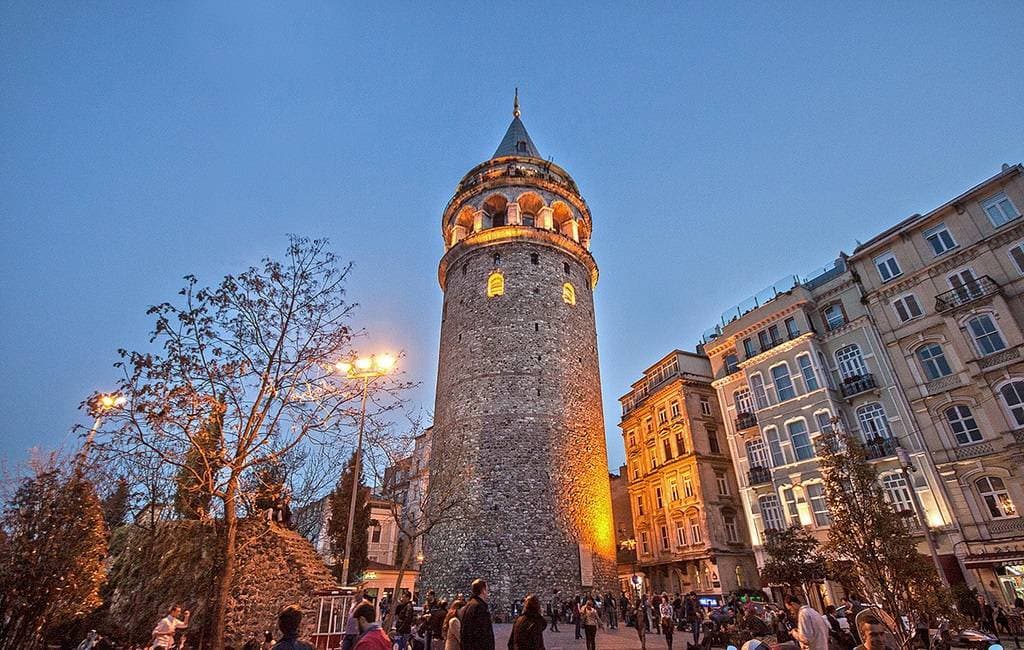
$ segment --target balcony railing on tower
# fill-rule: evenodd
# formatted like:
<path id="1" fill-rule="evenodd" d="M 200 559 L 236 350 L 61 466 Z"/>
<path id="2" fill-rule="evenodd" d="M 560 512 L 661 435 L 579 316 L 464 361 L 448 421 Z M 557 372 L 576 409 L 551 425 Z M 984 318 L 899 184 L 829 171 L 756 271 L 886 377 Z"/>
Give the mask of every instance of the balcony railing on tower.
<path id="1" fill-rule="evenodd" d="M 959 286 L 936 296 L 935 308 L 937 312 L 945 312 L 963 306 L 992 295 L 1000 290 L 1000 285 L 988 276 L 983 276 L 970 280 Z"/>

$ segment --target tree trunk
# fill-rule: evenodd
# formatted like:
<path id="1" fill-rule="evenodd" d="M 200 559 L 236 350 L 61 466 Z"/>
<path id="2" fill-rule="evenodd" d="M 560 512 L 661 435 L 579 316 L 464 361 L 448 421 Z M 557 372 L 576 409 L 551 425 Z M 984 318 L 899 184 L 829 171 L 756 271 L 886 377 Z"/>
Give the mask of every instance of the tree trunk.
<path id="1" fill-rule="evenodd" d="M 234 499 L 237 489 L 237 477 L 232 475 L 228 482 L 224 498 L 224 513 L 225 531 L 223 549 L 223 566 L 216 594 L 212 625 L 212 650 L 223 650 L 227 613 L 236 566 L 236 551 L 238 520 L 234 507 Z"/>
<path id="2" fill-rule="evenodd" d="M 408 567 L 413 553 L 415 549 L 415 538 L 408 543 L 402 558 L 392 595 L 392 602 L 387 616 L 383 622 L 383 629 L 386 631 L 390 630 L 396 609 L 397 604 L 400 600 L 400 590 L 404 575 Z"/>

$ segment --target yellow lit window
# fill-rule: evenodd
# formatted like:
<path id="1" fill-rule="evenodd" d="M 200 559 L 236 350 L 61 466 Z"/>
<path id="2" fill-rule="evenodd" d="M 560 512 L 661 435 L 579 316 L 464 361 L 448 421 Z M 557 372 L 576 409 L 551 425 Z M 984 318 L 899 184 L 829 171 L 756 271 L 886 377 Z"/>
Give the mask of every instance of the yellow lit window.
<path id="1" fill-rule="evenodd" d="M 576 298 L 574 286 L 570 283 L 565 283 L 563 286 L 563 301 L 570 305 L 576 305 Z"/>
<path id="2" fill-rule="evenodd" d="M 487 285 L 487 294 L 488 298 L 504 295 L 504 282 L 503 275 L 499 272 L 492 272 L 488 278 Z"/>

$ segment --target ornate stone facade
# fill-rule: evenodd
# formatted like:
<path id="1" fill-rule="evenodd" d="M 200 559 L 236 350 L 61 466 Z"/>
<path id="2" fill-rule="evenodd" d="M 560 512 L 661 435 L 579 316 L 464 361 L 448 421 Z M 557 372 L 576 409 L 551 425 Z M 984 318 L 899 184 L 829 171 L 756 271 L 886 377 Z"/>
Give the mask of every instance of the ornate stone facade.
<path id="1" fill-rule="evenodd" d="M 481 576 L 490 584 L 492 610 L 506 612 L 510 602 L 532 592 L 546 600 L 556 588 L 566 594 L 592 588 L 604 591 L 615 587 L 615 549 L 604 433 L 592 291 L 597 281 L 597 267 L 588 250 L 591 217 L 569 174 L 540 156 L 519 119 L 518 112 L 494 157 L 467 173 L 445 211 L 441 227 L 447 250 L 440 263 L 439 278 L 444 295 L 430 481 L 458 480 L 465 483 L 464 515 L 433 529 L 426 540 L 421 587 L 443 594 L 468 593 L 471 580 Z"/>

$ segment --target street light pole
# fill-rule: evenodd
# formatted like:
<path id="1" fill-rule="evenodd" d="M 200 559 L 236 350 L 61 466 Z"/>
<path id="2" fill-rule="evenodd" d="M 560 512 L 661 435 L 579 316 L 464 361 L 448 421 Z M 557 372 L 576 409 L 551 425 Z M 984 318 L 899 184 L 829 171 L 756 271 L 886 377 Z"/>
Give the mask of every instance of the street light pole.
<path id="1" fill-rule="evenodd" d="M 341 585 L 346 587 L 348 583 L 355 513 L 358 497 L 359 481 L 361 474 L 361 461 L 362 441 L 364 430 L 366 406 L 368 392 L 369 374 L 363 377 L 363 384 L 357 442 L 354 459 L 352 489 L 346 534 L 345 554 L 343 561 Z"/>
<path id="2" fill-rule="evenodd" d="M 897 457 L 900 463 L 901 473 L 911 497 L 912 504 L 916 515 L 924 531 L 925 540 L 940 580 L 944 588 L 949 589 L 950 586 L 940 562 L 935 544 L 921 503 L 910 476 L 910 471 L 916 469 L 913 465 L 908 452 L 903 447 L 897 447 Z"/>
<path id="3" fill-rule="evenodd" d="M 123 396 L 115 394 L 103 394 L 98 396 L 93 404 L 92 409 L 95 414 L 94 424 L 88 432 L 81 448 L 76 456 L 74 467 L 75 474 L 80 474 L 87 460 L 88 454 L 103 420 L 105 413 L 113 409 L 124 405 L 126 400 Z"/>
<path id="4" fill-rule="evenodd" d="M 346 533 L 345 553 L 343 558 L 341 584 L 343 587 L 348 585 L 354 523 L 361 472 L 362 441 L 364 433 L 368 387 L 371 379 L 385 375 L 392 369 L 396 360 L 391 354 L 381 354 L 373 357 L 356 359 L 354 363 L 342 362 L 335 364 L 336 369 L 351 378 L 363 379 L 357 442 L 354 456 L 352 488 Z"/>

